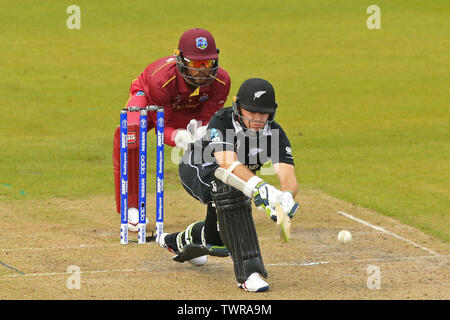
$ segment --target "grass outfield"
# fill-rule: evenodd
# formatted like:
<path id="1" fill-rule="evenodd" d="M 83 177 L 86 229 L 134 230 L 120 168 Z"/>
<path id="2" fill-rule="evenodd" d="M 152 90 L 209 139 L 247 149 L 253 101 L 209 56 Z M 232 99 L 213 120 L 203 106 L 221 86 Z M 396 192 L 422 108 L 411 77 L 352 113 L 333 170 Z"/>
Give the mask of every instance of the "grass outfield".
<path id="1" fill-rule="evenodd" d="M 1 75 L 0 80 L 0 107 L 3 115 L 0 138 L 0 200 L 41 199 L 57 197 L 76 199 L 92 195 L 109 195 L 114 191 L 111 156 L 113 131 L 118 122 L 119 110 L 126 102 L 130 82 L 153 60 L 172 53 L 182 32 L 191 27 L 200 26 L 212 32 L 221 51 L 220 64 L 231 74 L 232 86 L 228 104 L 242 81 L 249 77 L 258 76 L 266 78 L 275 85 L 279 107 L 277 118 L 290 136 L 296 161 L 296 173 L 303 188 L 319 189 L 333 196 L 374 210 L 416 227 L 449 243 L 450 174 L 449 167 L 450 76 L 449 1 L 376 1 L 381 10 L 381 30 L 368 30 L 366 25 L 368 1 L 285 1 L 282 7 L 275 1 L 189 1 L 158 2 L 154 1 L 75 1 L 81 7 L 81 30 L 68 30 L 66 26 L 68 1 L 1 1 L 0 19 L 2 27 L 0 46 Z M 170 162 L 170 149 L 166 148 L 167 189 L 180 189 L 175 165 Z"/>

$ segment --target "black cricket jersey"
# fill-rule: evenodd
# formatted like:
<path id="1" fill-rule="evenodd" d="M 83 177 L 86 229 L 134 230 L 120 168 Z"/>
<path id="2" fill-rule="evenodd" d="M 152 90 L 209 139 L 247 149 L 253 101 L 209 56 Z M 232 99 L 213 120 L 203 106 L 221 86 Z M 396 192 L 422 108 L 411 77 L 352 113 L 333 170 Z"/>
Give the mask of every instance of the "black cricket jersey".
<path id="1" fill-rule="evenodd" d="M 190 145 L 190 163 L 194 165 L 201 165 L 203 169 L 217 165 L 217 161 L 213 154 L 220 151 L 233 151 L 237 153 L 239 162 L 245 165 L 254 173 L 259 170 L 267 161 L 272 161 L 272 164 L 279 163 L 285 163 L 294 165 L 294 161 L 290 143 L 285 133 L 279 124 L 274 121 L 264 127 L 258 135 L 252 136 L 245 134 L 244 130 L 240 123 L 234 119 L 232 107 L 219 109 L 210 120 L 205 137 Z"/>

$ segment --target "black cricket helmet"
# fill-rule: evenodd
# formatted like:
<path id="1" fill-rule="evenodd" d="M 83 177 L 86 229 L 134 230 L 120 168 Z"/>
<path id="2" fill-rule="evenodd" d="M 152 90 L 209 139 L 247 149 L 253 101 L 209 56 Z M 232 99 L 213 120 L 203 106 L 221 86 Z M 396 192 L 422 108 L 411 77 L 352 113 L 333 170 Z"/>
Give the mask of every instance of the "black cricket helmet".
<path id="1" fill-rule="evenodd" d="M 240 107 L 251 112 L 264 113 L 268 113 L 269 117 L 266 125 L 271 123 L 274 119 L 277 107 L 278 106 L 275 100 L 275 92 L 273 86 L 266 80 L 259 78 L 251 78 L 244 81 L 241 85 L 236 96 L 233 97 L 233 110 L 236 117 L 237 115 L 242 125 L 242 116 L 240 113 Z"/>

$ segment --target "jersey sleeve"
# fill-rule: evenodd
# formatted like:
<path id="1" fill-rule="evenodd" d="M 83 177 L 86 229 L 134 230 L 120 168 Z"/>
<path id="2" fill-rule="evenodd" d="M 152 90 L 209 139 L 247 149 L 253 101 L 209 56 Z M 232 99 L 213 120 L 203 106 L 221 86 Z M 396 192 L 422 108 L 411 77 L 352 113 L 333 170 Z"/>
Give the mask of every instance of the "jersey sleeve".
<path id="1" fill-rule="evenodd" d="M 286 134 L 283 129 L 279 126 L 278 127 L 279 147 L 278 160 L 277 157 L 272 157 L 272 160 L 273 164 L 276 163 L 284 163 L 288 164 L 295 165 L 290 142 Z"/>
<path id="2" fill-rule="evenodd" d="M 208 155 L 210 154 L 212 155 L 217 152 L 226 151 L 235 151 L 234 139 L 234 135 L 227 135 L 227 131 L 229 134 L 233 129 L 228 128 L 223 118 L 218 116 L 211 117 L 211 119 L 207 128 L 207 132 L 205 137 L 204 142 Z"/>
<path id="3" fill-rule="evenodd" d="M 175 143 L 173 135 L 175 130 L 173 122 L 172 113 L 172 109 L 170 101 L 170 96 L 168 91 L 155 85 L 149 86 L 151 101 L 152 105 L 164 106 L 164 143 L 170 146 L 175 146 Z M 156 123 L 156 113 L 152 112 L 153 123 Z"/>

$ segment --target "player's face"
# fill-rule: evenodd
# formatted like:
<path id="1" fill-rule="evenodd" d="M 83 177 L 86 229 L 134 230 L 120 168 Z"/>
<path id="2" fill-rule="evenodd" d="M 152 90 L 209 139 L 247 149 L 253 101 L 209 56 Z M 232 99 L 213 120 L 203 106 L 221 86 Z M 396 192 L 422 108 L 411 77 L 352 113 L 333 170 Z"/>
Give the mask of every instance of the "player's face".
<path id="1" fill-rule="evenodd" d="M 186 71 L 187 75 L 191 77 L 192 81 L 199 86 L 205 84 L 210 79 L 210 75 L 215 62 L 214 60 L 209 60 L 193 61 L 195 60 L 188 61 L 187 62 L 185 58 L 186 67 L 187 65 Z"/>
<path id="2" fill-rule="evenodd" d="M 261 113 L 251 112 L 241 108 L 242 120 L 247 129 L 251 129 L 257 131 L 262 130 L 264 127 L 269 117 L 269 113 Z"/>

